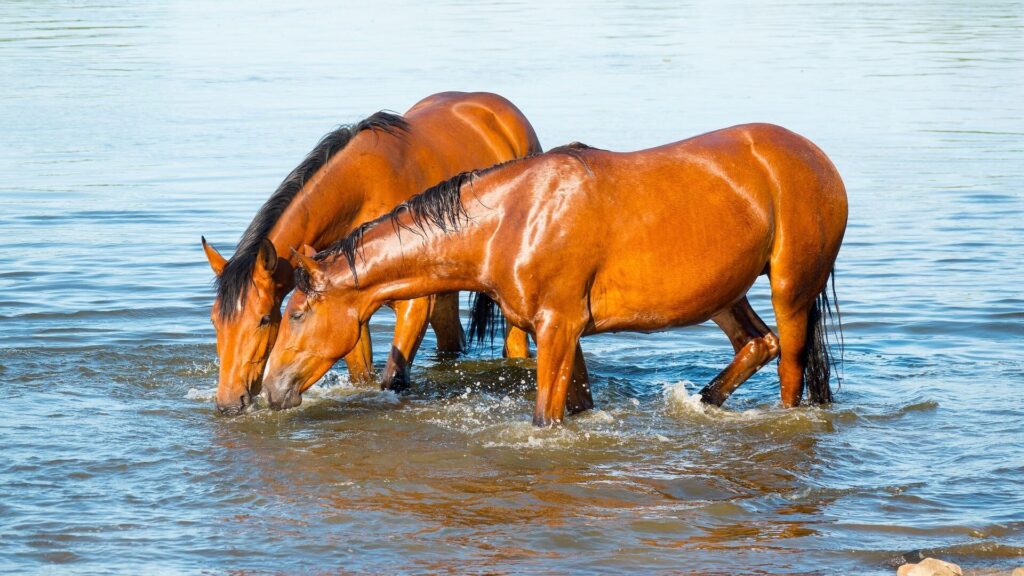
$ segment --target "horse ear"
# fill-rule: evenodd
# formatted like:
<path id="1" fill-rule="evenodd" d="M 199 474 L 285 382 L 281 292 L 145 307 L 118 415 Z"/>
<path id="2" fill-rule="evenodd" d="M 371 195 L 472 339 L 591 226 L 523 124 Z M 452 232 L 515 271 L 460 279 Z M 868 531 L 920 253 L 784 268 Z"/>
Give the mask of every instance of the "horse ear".
<path id="1" fill-rule="evenodd" d="M 269 274 L 273 274 L 276 268 L 278 258 L 276 248 L 269 239 L 263 238 L 260 243 L 257 260 L 257 264 L 263 268 Z"/>
<path id="2" fill-rule="evenodd" d="M 217 276 L 219 276 L 226 265 L 227 261 L 217 250 L 207 243 L 205 237 L 201 237 L 203 248 L 211 267 Z"/>
<path id="3" fill-rule="evenodd" d="M 292 255 L 297 261 L 299 267 L 306 271 L 310 278 L 313 287 L 319 289 L 326 285 L 326 275 L 319 263 L 314 258 L 316 251 L 308 245 L 303 245 L 301 251 L 292 248 Z"/>

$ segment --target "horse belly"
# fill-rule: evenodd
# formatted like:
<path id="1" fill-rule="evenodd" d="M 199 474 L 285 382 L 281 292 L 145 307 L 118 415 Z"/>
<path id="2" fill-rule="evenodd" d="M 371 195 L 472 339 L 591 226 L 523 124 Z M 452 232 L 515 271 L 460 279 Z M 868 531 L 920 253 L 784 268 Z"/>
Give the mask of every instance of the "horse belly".
<path id="1" fill-rule="evenodd" d="M 702 220 L 691 224 L 660 227 L 656 232 L 639 235 L 624 243 L 616 242 L 596 274 L 589 294 L 593 331 L 650 330 L 701 323 L 745 294 L 765 268 L 771 251 L 771 226 L 769 222 L 741 218 L 727 221 L 707 213 Z"/>

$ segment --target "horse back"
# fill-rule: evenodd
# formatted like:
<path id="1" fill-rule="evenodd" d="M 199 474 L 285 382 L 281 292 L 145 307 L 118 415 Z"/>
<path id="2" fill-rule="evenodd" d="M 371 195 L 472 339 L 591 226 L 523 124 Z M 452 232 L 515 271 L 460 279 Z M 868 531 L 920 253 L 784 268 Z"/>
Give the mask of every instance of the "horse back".
<path id="1" fill-rule="evenodd" d="M 552 284 L 560 280 L 578 284 L 590 306 L 591 332 L 625 329 L 654 329 L 702 322 L 744 295 L 769 264 L 781 228 L 788 223 L 778 217 L 789 208 L 820 200 L 814 196 L 828 195 L 832 166 L 813 144 L 785 129 L 770 125 L 757 124 L 733 127 L 659 147 L 635 152 L 621 153 L 587 148 L 577 149 L 568 157 L 554 162 L 563 173 L 569 169 L 578 186 L 548 185 L 558 216 L 547 241 L 536 243 L 562 254 L 550 255 L 555 262 L 574 262 L 573 268 L 546 265 Z M 572 278 L 579 271 L 586 271 L 582 277 Z M 539 205 L 550 214 L 553 207 Z"/>

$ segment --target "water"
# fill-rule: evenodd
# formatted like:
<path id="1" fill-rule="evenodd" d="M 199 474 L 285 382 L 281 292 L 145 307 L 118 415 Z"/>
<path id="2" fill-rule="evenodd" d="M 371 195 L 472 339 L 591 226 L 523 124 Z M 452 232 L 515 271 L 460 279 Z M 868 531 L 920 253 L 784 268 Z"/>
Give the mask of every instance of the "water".
<path id="1" fill-rule="evenodd" d="M 170 2 L 129 3 L 113 0 L 103 4 L 7 2 L 0 11 L 0 447 L 0 571 L 71 573 L 131 572 L 562 573 L 700 572 L 705 573 L 892 574 L 902 555 L 933 554 L 981 571 L 1024 564 L 1024 384 L 1022 271 L 1024 186 L 1024 7 L 1019 3 L 912 2 L 899 5 L 773 2 L 750 7 L 720 3 L 599 3 L 586 7 L 460 3 L 420 7 L 378 3 L 373 7 Z M 217 364 L 208 314 L 211 274 L 199 246 L 200 233 L 228 251 L 263 200 L 324 132 L 382 108 L 403 110 L 424 95 L 453 88 L 501 92 L 524 109 L 548 147 L 574 140 L 620 150 L 646 147 L 744 121 L 775 121 L 814 139 L 834 159 L 850 189 L 850 225 L 838 265 L 838 290 L 846 324 L 846 370 L 838 404 L 828 409 L 780 410 L 774 366 L 753 377 L 722 410 L 700 407 L 692 395 L 731 358 L 727 339 L 712 326 L 585 339 L 599 409 L 552 431 L 529 427 L 533 378 L 529 363 L 504 362 L 487 350 L 457 359 L 436 357 L 429 337 L 417 362 L 413 392 L 399 396 L 347 385 L 343 371 L 333 374 L 295 411 L 222 418 L 212 408 Z M 373 327 L 380 364 L 392 321 L 382 314 Z M 771 324 L 766 287 L 757 285 L 751 302 Z"/>

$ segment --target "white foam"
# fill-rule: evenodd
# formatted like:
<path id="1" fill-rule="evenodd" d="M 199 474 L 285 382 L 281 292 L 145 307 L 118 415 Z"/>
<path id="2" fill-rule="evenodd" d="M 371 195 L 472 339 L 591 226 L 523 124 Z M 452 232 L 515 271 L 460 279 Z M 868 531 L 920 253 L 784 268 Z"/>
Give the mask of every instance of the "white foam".
<path id="1" fill-rule="evenodd" d="M 340 398 L 362 393 L 360 400 L 378 401 L 382 404 L 395 404 L 401 401 L 393 391 L 381 391 L 369 388 L 359 388 L 352 384 L 346 375 L 330 371 L 314 385 L 303 393 L 303 407 L 308 403 L 314 404 L 323 399 Z M 216 399 L 217 387 L 202 389 L 193 387 L 186 392 L 185 399 L 210 402 Z"/>
<path id="2" fill-rule="evenodd" d="M 826 420 L 821 408 L 808 406 L 792 409 L 776 405 L 736 411 L 703 403 L 699 392 L 700 387 L 689 381 L 684 380 L 674 383 L 664 384 L 663 393 L 667 412 L 672 415 L 684 418 L 696 417 L 703 420 L 726 421 L 802 421 L 817 422 Z M 691 387 L 695 392 L 690 393 Z"/>
<path id="3" fill-rule="evenodd" d="M 427 421 L 441 427 L 466 433 L 476 433 L 494 426 L 499 426 L 513 418 L 519 403 L 506 395 L 499 399 L 490 397 L 484 394 L 474 394 L 471 388 L 466 388 L 463 394 L 438 404 L 431 402 L 424 406 L 425 410 L 438 413 L 436 417 L 428 418 Z"/>
<path id="4" fill-rule="evenodd" d="M 575 431 L 564 427 L 543 429 L 534 427 L 529 421 L 514 421 L 495 426 L 483 432 L 487 437 L 494 438 L 483 443 L 484 448 L 546 449 L 562 449 L 574 446 L 589 440 L 591 435 L 589 431 Z"/>
<path id="5" fill-rule="evenodd" d="M 332 396 L 339 392 L 345 392 L 359 389 L 351 382 L 347 376 L 332 370 L 326 373 L 321 379 L 303 393 L 304 398 L 323 398 Z"/>
<path id="6" fill-rule="evenodd" d="M 592 409 L 575 417 L 575 422 L 584 425 L 611 424 L 616 422 L 616 418 L 612 414 L 607 411 L 599 409 Z"/>
<path id="7" fill-rule="evenodd" d="M 300 411 L 306 408 L 315 406 L 325 401 L 357 402 L 364 405 L 393 406 L 401 403 L 400 397 L 393 391 L 379 389 L 376 383 L 358 386 L 350 381 L 347 375 L 330 371 L 321 380 L 302 393 L 303 403 L 294 409 Z"/>
<path id="8" fill-rule="evenodd" d="M 671 412 L 681 416 L 698 416 L 704 418 L 720 420 L 751 420 L 765 417 L 773 412 L 760 409 L 751 409 L 740 411 L 733 411 L 708 404 L 703 402 L 699 393 L 700 387 L 690 381 L 684 380 L 675 383 L 665 384 L 663 390 L 666 406 Z M 688 392 L 691 388 L 696 390 L 692 393 Z"/>
<path id="9" fill-rule="evenodd" d="M 689 388 L 696 385 L 690 381 L 684 380 L 674 383 L 667 383 L 663 385 L 663 394 L 667 408 L 687 413 L 706 415 L 708 409 L 712 407 L 702 402 L 699 392 L 690 393 Z"/>
<path id="10" fill-rule="evenodd" d="M 217 388 L 216 387 L 208 389 L 199 389 L 194 387 L 189 389 L 185 395 L 185 398 L 189 400 L 206 401 L 213 401 L 216 397 Z"/>

